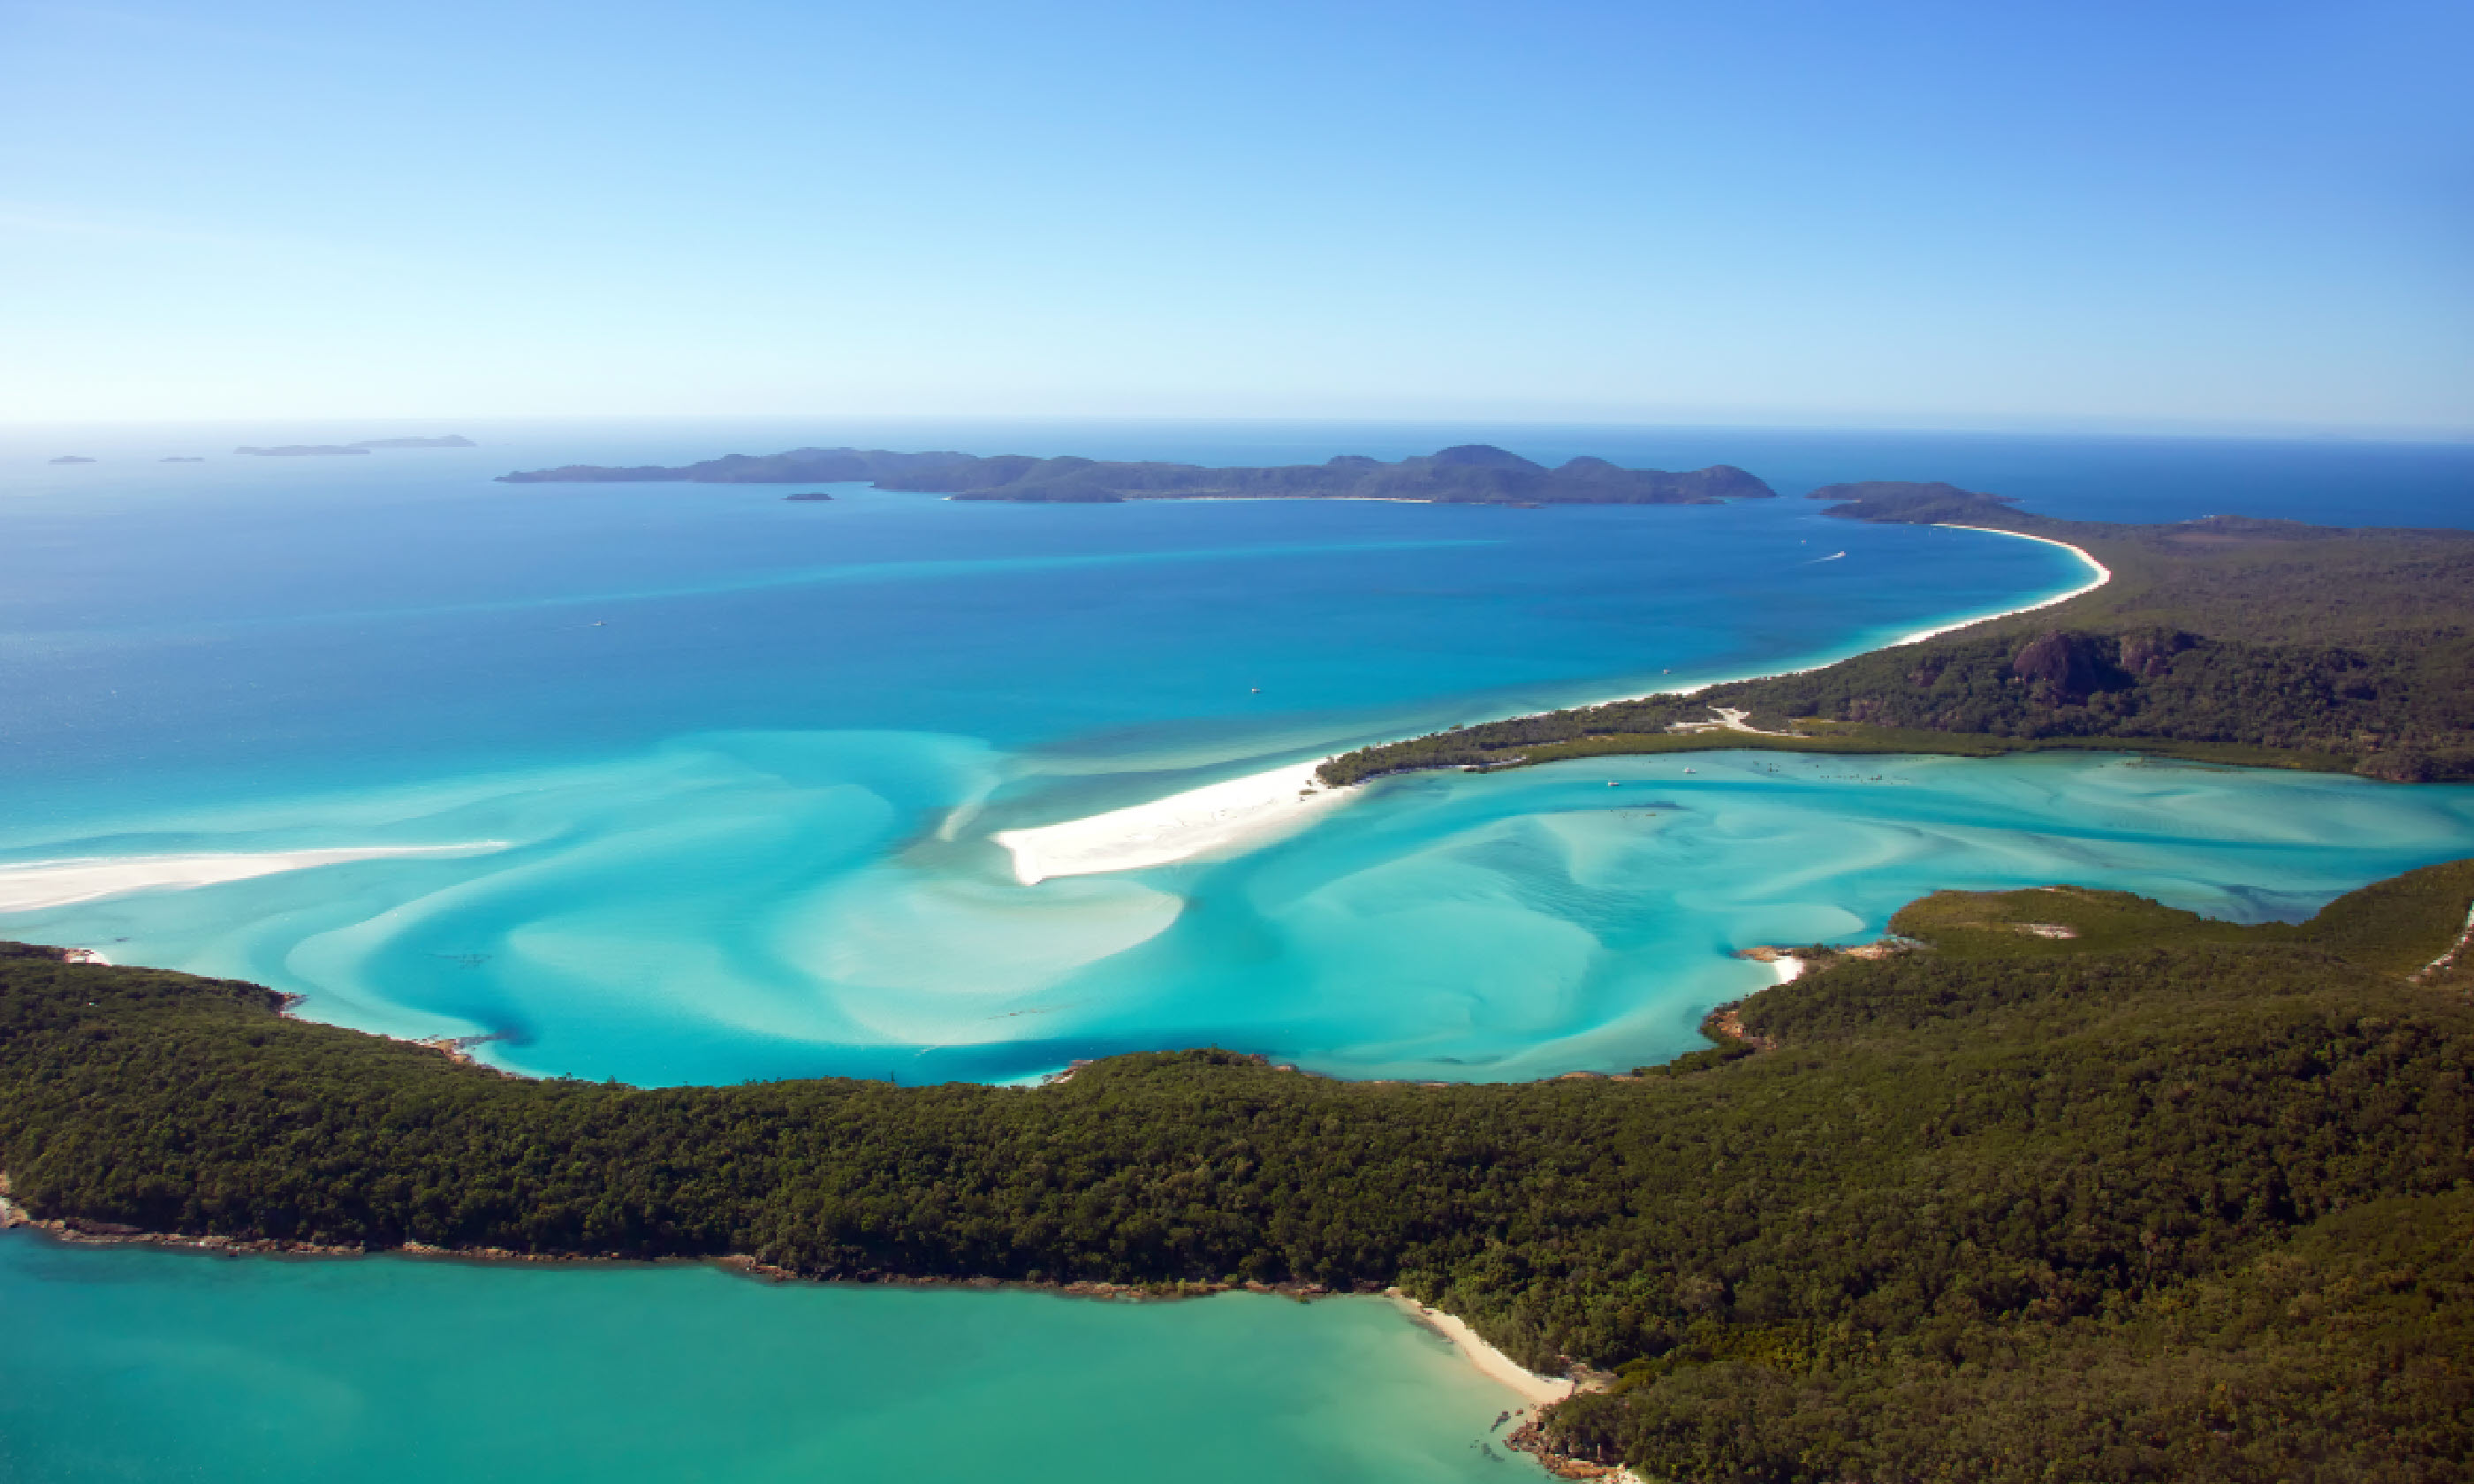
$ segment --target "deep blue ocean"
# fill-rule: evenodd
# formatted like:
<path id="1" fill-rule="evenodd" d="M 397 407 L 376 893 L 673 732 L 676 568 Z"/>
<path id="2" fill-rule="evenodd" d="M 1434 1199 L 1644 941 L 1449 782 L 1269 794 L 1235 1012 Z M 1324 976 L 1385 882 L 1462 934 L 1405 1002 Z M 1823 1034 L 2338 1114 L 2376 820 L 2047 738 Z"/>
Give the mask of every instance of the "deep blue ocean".
<path id="1" fill-rule="evenodd" d="M 1260 848 L 1146 870 L 1019 884 L 990 834 L 1138 802 L 1352 745 L 1514 712 L 1817 662 L 2070 589 L 2086 574 L 2068 552 L 1998 535 L 1829 521 L 1802 493 L 1839 479 L 1945 479 L 2074 518 L 2162 521 L 2227 512 L 2350 524 L 2474 525 L 2474 446 L 1765 430 L 1309 424 L 813 422 L 15 429 L 0 445 L 0 935 L 271 984 L 307 996 L 301 1014 L 400 1036 L 491 1036 L 481 1054 L 511 1070 L 669 1084 L 812 1074 L 1010 1081 L 1119 1050 L 1219 1042 L 1345 1076 L 1494 1079 L 1624 1068 L 1691 1048 L 1701 1014 L 1769 980 L 1737 946 L 1873 936 L 1897 905 L 1928 889 L 2083 882 L 2243 920 L 2304 916 L 2335 894 L 2410 866 L 2474 853 L 2474 790 L 2091 757 L 1834 760 L 1722 754 L 1383 780 L 1302 831 Z M 968 1374 L 987 1416 L 1048 1417 L 1074 1389 L 1223 1376 L 1231 1416 L 1269 1407 L 1288 1431 L 1230 1427 L 1231 1476 L 1429 1478 L 1509 1469 L 1475 1452 L 1493 1393 L 1316 1412 L 1290 1393 L 1320 1366 L 1376 1390 L 1450 1356 L 1377 1309 L 1280 1331 L 1302 1357 L 1250 1368 L 1196 1358 L 1274 1321 L 1213 1301 L 1119 1326 L 1063 1303 L 816 1290 L 797 1304 L 686 1270 L 559 1275 L 59 1252 L 0 1242 L 0 1303 L 24 1319 L 1 1379 L 0 1457 L 12 1478 L 416 1476 L 470 1465 L 391 1409 L 444 1313 L 534 1305 L 509 1354 L 549 1371 L 607 1351 L 610 1304 L 643 1305 L 646 1345 L 716 1357 L 744 1341 L 831 1395 L 788 1452 L 728 1428 L 689 1427 L 715 1477 L 893 1477 L 901 1462 L 855 1441 L 869 1392 L 836 1343 L 786 1360 L 804 1332 L 877 1347 L 932 1299 L 1005 1361 Z M 831 486 L 832 502 L 787 502 L 783 486 L 502 486 L 492 475 L 548 465 L 671 463 L 814 443 L 1264 464 L 1415 453 L 1479 440 L 1549 462 L 1588 452 L 1637 467 L 1744 466 L 1787 498 L 1722 507 L 1522 510 L 1285 501 L 1018 507 Z M 482 446 L 299 460 L 234 457 L 232 446 L 450 431 Z M 511 1439 L 531 1418 L 480 1379 L 418 1395 Z M 619 1427 L 632 1413 L 610 1386 L 564 1397 L 564 1425 Z M 568 1471 L 599 1478 L 680 1476 L 643 1451 Z M 1033 1477 L 1124 1477 L 1068 1462 Z"/>

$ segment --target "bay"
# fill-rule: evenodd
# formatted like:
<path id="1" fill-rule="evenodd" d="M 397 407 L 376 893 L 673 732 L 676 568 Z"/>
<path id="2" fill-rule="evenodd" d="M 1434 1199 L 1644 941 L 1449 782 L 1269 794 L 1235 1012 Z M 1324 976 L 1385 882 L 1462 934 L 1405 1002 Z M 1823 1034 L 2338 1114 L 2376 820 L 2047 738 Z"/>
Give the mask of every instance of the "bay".
<path id="1" fill-rule="evenodd" d="M 15 1232 L 0 1237 L 0 1312 L 9 1315 L 10 1344 L 0 1347 L 0 1475 L 21 1484 L 142 1479 L 154 1484 L 305 1484 L 315 1480 L 767 1481 L 889 1480 L 948 1474 L 1057 1483 L 1161 1477 L 1247 1484 L 1267 1478 L 1360 1483 L 1545 1478 L 1531 1461 L 1503 1449 L 1493 1421 L 1517 1401 L 1380 1298 L 1297 1301 L 1239 1293 L 1168 1304 L 1120 1304 L 1025 1292 L 762 1283 L 703 1266 L 495 1266 L 425 1259 L 264 1259 L 139 1248 L 71 1248 Z"/>

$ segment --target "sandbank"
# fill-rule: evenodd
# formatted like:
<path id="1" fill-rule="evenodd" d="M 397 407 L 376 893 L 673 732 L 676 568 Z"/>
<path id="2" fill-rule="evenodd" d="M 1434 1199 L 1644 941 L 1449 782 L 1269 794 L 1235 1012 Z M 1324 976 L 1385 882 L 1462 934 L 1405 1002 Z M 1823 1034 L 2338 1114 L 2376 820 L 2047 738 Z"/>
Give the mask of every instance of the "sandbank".
<path id="1" fill-rule="evenodd" d="M 257 852 L 218 852 L 116 857 L 89 857 L 0 865 L 0 911 L 26 911 L 51 908 L 144 890 L 190 889 L 285 872 L 370 859 L 430 855 L 460 856 L 505 849 L 510 842 L 487 841 L 452 845 L 343 848 Z"/>
<path id="2" fill-rule="evenodd" d="M 1327 757 L 1190 790 L 1147 803 L 1034 828 L 998 832 L 993 839 L 1012 853 L 1016 877 L 1026 886 L 1055 876 L 1105 873 L 1174 863 L 1214 850 L 1262 844 L 1356 794 L 1355 787 L 1334 789 L 1321 783 L 1316 771 Z M 2064 541 L 1993 528 L 1946 524 L 1942 528 L 2009 536 L 2059 547 L 2075 555 L 2093 573 L 2088 582 L 2064 593 L 2009 610 L 1969 617 L 1912 633 L 1880 647 L 1900 647 L 1973 625 L 2046 609 L 2092 591 L 2112 580 L 2112 572 L 2083 549 Z M 1840 661 L 1834 658 L 1810 666 L 1707 681 L 1656 693 L 1689 696 L 1717 685 L 1802 673 Z M 1739 712 L 1711 725 L 1751 731 Z M 1630 694 L 1595 704 L 1608 705 L 1643 698 Z M 1210 496 L 1197 498 L 1282 498 Z"/>
<path id="3" fill-rule="evenodd" d="M 1222 849 L 1261 844 L 1346 798 L 1348 792 L 1324 785 L 1315 775 L 1322 758 L 1203 786 L 1155 801 L 1054 825 L 995 833 L 993 840 L 1012 853 L 1016 878 L 1027 886 L 1053 877 L 1129 870 L 1179 861 Z"/>
<path id="4" fill-rule="evenodd" d="M 1578 1389 L 1570 1379 L 1546 1377 L 1526 1369 L 1482 1339 L 1459 1317 L 1420 1304 L 1395 1287 L 1386 1292 L 1413 1320 L 1443 1335 L 1485 1375 L 1520 1396 L 1525 1402 L 1541 1405 L 1564 1400 Z"/>

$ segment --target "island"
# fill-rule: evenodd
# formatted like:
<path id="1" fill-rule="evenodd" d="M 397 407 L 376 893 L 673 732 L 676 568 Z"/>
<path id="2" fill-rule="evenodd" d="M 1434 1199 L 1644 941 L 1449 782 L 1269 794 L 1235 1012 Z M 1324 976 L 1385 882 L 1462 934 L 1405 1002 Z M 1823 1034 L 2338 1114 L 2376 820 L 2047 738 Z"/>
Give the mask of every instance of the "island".
<path id="1" fill-rule="evenodd" d="M 1600 458 L 1578 457 L 1551 468 L 1490 444 L 1464 444 L 1390 463 L 1360 456 L 1341 456 L 1319 465 L 1217 467 L 1157 462 L 1112 462 L 1075 457 L 975 456 L 953 452 L 904 453 L 850 448 L 803 448 L 767 456 L 733 455 L 677 467 L 574 466 L 499 475 L 507 483 L 691 482 L 723 484 L 863 482 L 885 490 L 942 493 L 960 500 L 1098 503 L 1143 499 L 1318 498 L 1516 505 L 1572 504 L 1703 504 L 1776 496 L 1770 486 L 1741 468 L 1721 465 L 1686 472 L 1624 468 Z"/>
<path id="2" fill-rule="evenodd" d="M 2067 521 L 2027 514 L 2007 498 L 1941 484 L 1833 484 L 1812 492 L 1840 519 L 1966 527 L 2049 540 L 2077 550 L 2106 578 L 2066 600 L 1898 644 L 1816 669 L 1474 725 L 1348 753 L 1322 764 L 1320 780 L 1337 786 L 1419 768 L 1497 769 L 1605 754 L 1754 748 L 1807 752 L 1993 754 L 2063 748 L 2139 752 L 2210 762 L 2341 771 L 2399 782 L 2474 778 L 2474 533 L 2455 530 L 2343 529 L 2226 515 L 2152 526 Z"/>
<path id="3" fill-rule="evenodd" d="M 823 491 L 809 491 L 789 494 L 782 498 L 794 502 L 823 502 L 830 501 L 834 498 L 831 493 Z"/>
<path id="4" fill-rule="evenodd" d="M 1571 1478 L 1627 1464 L 1645 1477 L 1689 1479 L 2450 1479 L 2474 1448 L 2474 962 L 2466 954 L 2474 860 L 2420 869 L 2339 898 L 2307 923 L 2236 926 L 2106 890 L 1935 894 L 1900 912 L 1884 944 L 1838 954 L 1710 1017 L 1709 1049 L 1628 1073 L 1492 1086 L 1336 1082 L 1223 1048 L 1110 1056 L 1040 1088 L 814 1080 L 655 1089 L 512 1077 L 413 1043 L 286 1017 L 286 997 L 240 981 L 80 962 L 61 949 L 0 945 L 0 1221 L 32 1220 L 65 1241 L 168 1241 L 219 1251 L 374 1252 L 521 1259 L 701 1258 L 785 1280 L 999 1281 L 1124 1298 L 1261 1287 L 1301 1295 L 1403 1289 L 1553 1384 L 1514 1436 Z"/>
<path id="5" fill-rule="evenodd" d="M 81 465 L 96 463 L 95 459 L 85 456 L 65 455 L 53 458 L 47 462 L 53 465 Z"/>
<path id="6" fill-rule="evenodd" d="M 158 462 L 177 463 L 206 462 L 201 456 L 165 456 Z"/>
<path id="7" fill-rule="evenodd" d="M 467 448 L 479 446 L 460 434 L 434 437 L 400 437 L 364 440 L 343 444 L 300 444 L 266 446 L 242 446 L 233 450 L 237 454 L 267 457 L 340 456 L 365 455 L 378 449 L 426 448 L 439 447 Z"/>

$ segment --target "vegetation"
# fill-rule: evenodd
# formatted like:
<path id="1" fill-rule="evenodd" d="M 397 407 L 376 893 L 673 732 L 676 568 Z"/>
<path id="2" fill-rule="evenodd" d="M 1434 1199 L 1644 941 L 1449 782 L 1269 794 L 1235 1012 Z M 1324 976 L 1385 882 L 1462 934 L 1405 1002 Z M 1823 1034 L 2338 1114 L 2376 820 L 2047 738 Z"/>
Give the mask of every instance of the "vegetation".
<path id="1" fill-rule="evenodd" d="M 1901 914 L 1900 928 L 1938 947 L 1833 966 L 1740 1006 L 1746 1041 L 1640 1078 L 1441 1088 L 1324 1082 L 1218 1050 L 1113 1058 L 1040 1090 L 815 1081 L 666 1090 L 502 1077 L 409 1045 L 281 1017 L 270 991 L 153 970 L 65 964 L 39 949 L 0 956 L 0 1163 L 35 1213 L 187 1233 L 641 1256 L 741 1253 L 812 1276 L 961 1275 L 1162 1283 L 1241 1278 L 1410 1287 L 1534 1366 L 1577 1357 L 1620 1378 L 1551 1414 L 1562 1445 L 1673 1479 L 2463 1479 L 2473 1453 L 2474 1012 L 2457 970 L 2424 971 L 2458 942 L 2474 891 L 2474 862 L 2458 862 L 2350 896 L 2303 926 L 2231 927 L 2107 892 L 1935 896 Z"/>
<path id="2" fill-rule="evenodd" d="M 2399 781 L 2474 778 L 2474 533 L 2346 530 L 2219 517 L 2170 526 L 2099 525 L 2045 520 L 1950 487 L 1873 485 L 1822 490 L 1851 518 L 1983 525 L 2068 541 L 2088 550 L 2115 573 L 2112 583 L 2059 607 L 1869 654 L 1810 672 L 1473 726 L 1343 754 L 1321 771 L 1335 785 L 1408 769 L 1533 764 L 1579 755 L 1750 747 L 1843 753 L 1934 752 L 1969 754 L 2094 746 L 2222 762 L 2345 771 Z M 1671 733 L 1674 723 L 1710 721 L 1714 706 L 1740 710 L 1769 737 L 1734 730 Z"/>
<path id="3" fill-rule="evenodd" d="M 1468 444 L 1390 463 L 1350 455 L 1319 465 L 1210 468 L 1190 465 L 1009 455 L 984 458 L 952 452 L 898 453 L 882 450 L 803 448 L 769 456 L 731 455 L 691 466 L 618 467 L 576 466 L 499 476 L 510 483 L 688 481 L 708 483 L 872 482 L 879 488 L 946 493 L 958 499 L 1083 503 L 1205 496 L 1387 498 L 1494 504 L 1594 503 L 1710 504 L 1733 498 L 1774 498 L 1775 491 L 1740 468 L 1722 465 L 1688 472 L 1627 469 L 1600 459 L 1581 456 L 1552 469 L 1492 445 Z"/>

